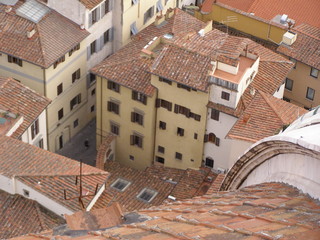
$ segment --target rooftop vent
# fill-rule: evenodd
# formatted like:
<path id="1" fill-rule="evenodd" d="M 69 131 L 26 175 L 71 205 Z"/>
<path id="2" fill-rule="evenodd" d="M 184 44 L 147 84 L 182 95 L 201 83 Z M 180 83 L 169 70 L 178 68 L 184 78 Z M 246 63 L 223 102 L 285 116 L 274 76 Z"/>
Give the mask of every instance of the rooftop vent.
<path id="1" fill-rule="evenodd" d="M 27 31 L 27 35 L 28 39 L 32 38 L 36 31 L 35 28 L 29 28 Z"/>
<path id="2" fill-rule="evenodd" d="M 205 33 L 204 29 L 202 29 L 197 33 L 202 37 L 204 37 Z"/>
<path id="3" fill-rule="evenodd" d="M 289 31 L 287 31 L 283 36 L 282 42 L 287 45 L 291 46 L 296 40 L 297 38 L 297 34 L 293 32 Z"/>
<path id="4" fill-rule="evenodd" d="M 280 17 L 280 23 L 282 24 L 286 24 L 288 19 L 288 15 L 284 14 Z"/>

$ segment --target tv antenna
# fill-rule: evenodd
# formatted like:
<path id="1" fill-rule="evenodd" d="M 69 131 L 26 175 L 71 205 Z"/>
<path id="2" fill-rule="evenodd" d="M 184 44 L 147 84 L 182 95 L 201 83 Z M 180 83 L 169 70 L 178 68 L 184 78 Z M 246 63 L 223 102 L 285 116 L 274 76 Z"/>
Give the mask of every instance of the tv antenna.
<path id="1" fill-rule="evenodd" d="M 80 175 L 76 177 L 75 185 L 77 186 L 79 181 L 79 194 L 76 196 L 71 197 L 67 197 L 67 191 L 68 190 L 64 189 L 64 199 L 68 201 L 69 200 L 78 199 L 79 203 L 81 209 L 83 210 L 87 209 L 85 207 L 82 199 L 84 198 L 91 197 L 96 195 L 98 190 L 98 184 L 96 184 L 96 186 L 95 190 L 93 194 L 84 194 L 83 190 L 82 181 L 82 163 L 83 165 L 81 158 L 80 160 Z M 79 180 L 78 182 L 78 178 L 79 176 Z"/>

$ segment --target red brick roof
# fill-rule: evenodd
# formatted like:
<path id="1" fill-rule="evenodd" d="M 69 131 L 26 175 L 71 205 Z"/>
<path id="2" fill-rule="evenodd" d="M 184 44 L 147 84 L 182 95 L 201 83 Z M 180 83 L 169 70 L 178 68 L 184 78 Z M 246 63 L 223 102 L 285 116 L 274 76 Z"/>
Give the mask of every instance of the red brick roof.
<path id="1" fill-rule="evenodd" d="M 138 211 L 137 215 L 144 219 L 144 221 L 124 225 L 101 231 L 96 231 L 84 236 L 72 238 L 76 240 L 85 239 L 174 239 L 263 239 L 319 239 L 320 233 L 320 207 L 319 202 L 312 199 L 291 186 L 279 183 L 264 183 L 262 184 L 250 186 L 236 191 L 226 192 L 219 192 L 215 194 L 198 197 Z M 35 240 L 40 239 L 40 235 L 33 236 Z M 62 239 L 72 239 L 65 235 Z"/>
<path id="2" fill-rule="evenodd" d="M 318 0 L 309 0 L 307 5 L 304 0 L 284 0 L 280 1 L 274 0 L 218 0 L 215 2 L 221 3 L 236 9 L 249 13 L 254 13 L 254 15 L 262 18 L 267 20 L 271 20 L 277 15 L 287 14 L 289 18 L 295 20 L 296 24 L 306 23 L 315 26 L 320 27 L 320 17 L 319 13 L 320 9 L 320 4 Z M 211 4 L 205 2 L 207 1 L 212 4 L 212 0 L 206 0 L 203 5 L 206 6 Z M 207 13 L 209 9 L 207 6 L 206 11 Z"/>
<path id="3" fill-rule="evenodd" d="M 151 77 L 149 72 L 152 61 L 148 59 L 143 59 L 140 57 L 140 53 L 144 46 L 155 37 L 160 37 L 168 33 L 173 34 L 174 38 L 184 36 L 188 33 L 194 31 L 198 31 L 207 25 L 179 9 L 175 9 L 175 13 L 166 23 L 159 26 L 152 24 L 147 27 L 134 36 L 133 41 L 128 44 L 110 57 L 103 61 L 92 69 L 91 70 L 94 74 L 116 82 L 127 87 L 150 96 L 153 94 L 154 88 L 150 82 Z"/>
<path id="4" fill-rule="evenodd" d="M 307 110 L 287 102 L 274 97 L 271 95 L 258 91 L 255 95 L 253 99 L 232 128 L 229 132 L 227 136 L 234 139 L 240 139 L 248 141 L 255 142 L 266 137 L 271 136 L 276 134 L 286 125 L 291 123 L 303 114 L 307 112 Z"/>
<path id="5" fill-rule="evenodd" d="M 205 194 L 209 188 L 216 175 L 211 172 L 210 169 L 200 170 L 195 170 L 189 169 L 185 170 L 166 168 L 158 166 L 152 166 L 143 171 L 134 169 L 120 165 L 119 163 L 111 161 L 106 161 L 105 168 L 110 174 L 106 184 L 107 188 L 92 209 L 97 209 L 105 207 L 109 205 L 113 202 L 118 202 L 123 207 L 124 211 L 131 211 L 158 205 L 162 204 L 168 198 L 169 194 L 177 199 L 193 198 L 192 197 Z M 149 203 L 137 199 L 137 195 L 145 188 L 157 191 L 158 193 L 154 199 Z M 118 179 L 120 178 L 130 182 L 131 184 L 122 192 L 121 192 L 109 186 Z M 211 181 L 207 181 L 207 177 L 211 177 Z"/>
<path id="6" fill-rule="evenodd" d="M 64 219 L 48 210 L 43 207 L 35 201 L 27 199 L 19 195 L 11 195 L 1 190 L 0 191 L 0 239 L 6 239 L 30 233 L 37 233 L 41 232 L 45 230 L 51 229 L 65 223 Z"/>
<path id="7" fill-rule="evenodd" d="M 16 113 L 23 117 L 23 121 L 19 128 L 10 136 L 16 138 L 21 136 L 46 108 L 50 102 L 50 100 L 40 95 L 34 91 L 20 83 L 11 78 L 6 78 L 0 77 L 0 110 L 8 110 L 11 112 Z"/>
<path id="8" fill-rule="evenodd" d="M 79 0 L 85 7 L 91 10 L 92 9 L 99 4 L 105 0 Z"/>
<path id="9" fill-rule="evenodd" d="M 47 151 L 37 147 L 6 136 L 0 136 L 0 174 L 4 175 L 8 177 L 19 176 L 43 176 L 66 175 L 79 175 L 79 162 L 63 156 Z M 83 174 L 96 173 L 106 173 L 103 171 L 85 164 L 83 164 Z"/>
<path id="10" fill-rule="evenodd" d="M 310 25 L 305 24 L 301 24 L 290 31 L 297 32 L 297 38 L 295 42 L 290 46 L 282 44 L 278 47 L 277 51 L 283 54 L 306 64 L 315 68 L 320 69 L 320 48 L 319 50 L 320 42 L 320 28 L 314 27 Z"/>
<path id="11" fill-rule="evenodd" d="M 58 13 L 52 9 L 47 15 L 42 18 L 39 23 L 34 23 L 31 21 L 19 16 L 15 13 L 17 8 L 21 6 L 24 1 L 19 0 L 12 10 L 8 13 L 5 12 L 6 5 L 0 4 L 0 22 L 2 23 L 0 26 L 0 52 L 16 57 L 42 67 L 47 68 L 53 64 L 57 60 L 78 44 L 90 34 L 85 30 L 81 30 L 79 26 L 67 18 Z M 27 37 L 27 31 L 34 28 L 37 32 L 29 40 Z"/>

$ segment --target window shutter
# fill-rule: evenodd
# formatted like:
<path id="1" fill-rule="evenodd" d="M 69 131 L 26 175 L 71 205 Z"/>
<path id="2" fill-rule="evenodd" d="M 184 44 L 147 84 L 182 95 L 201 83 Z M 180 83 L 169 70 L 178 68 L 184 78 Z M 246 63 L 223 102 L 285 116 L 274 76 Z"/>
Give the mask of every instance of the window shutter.
<path id="1" fill-rule="evenodd" d="M 133 112 L 131 112 L 131 122 L 135 122 L 135 113 Z"/>
<path id="2" fill-rule="evenodd" d="M 130 145 L 134 145 L 134 135 L 130 135 Z"/>
<path id="3" fill-rule="evenodd" d="M 92 12 L 90 12 L 89 15 L 89 24 L 88 22 L 89 28 L 92 26 Z"/>
<path id="4" fill-rule="evenodd" d="M 12 56 L 9 56 L 8 54 L 8 62 L 12 63 L 13 61 Z"/>
<path id="5" fill-rule="evenodd" d="M 100 38 L 96 39 L 95 43 L 96 45 L 96 52 L 99 52 L 100 50 Z"/>
<path id="6" fill-rule="evenodd" d="M 215 144 L 217 145 L 215 146 L 220 146 L 220 138 L 216 138 Z"/>
<path id="7" fill-rule="evenodd" d="M 31 131 L 32 139 L 34 139 L 35 135 L 35 128 L 34 123 L 31 127 Z"/>
<path id="8" fill-rule="evenodd" d="M 132 98 L 133 100 L 137 100 L 137 92 L 133 91 L 132 92 Z"/>
<path id="9" fill-rule="evenodd" d="M 208 134 L 205 134 L 204 137 L 204 141 L 205 143 L 208 142 Z"/>
<path id="10" fill-rule="evenodd" d="M 109 0 L 109 11 L 113 10 L 113 6 L 114 4 L 113 0 Z"/>
<path id="11" fill-rule="evenodd" d="M 145 94 L 143 97 L 143 104 L 147 105 L 147 96 Z"/>
<path id="12" fill-rule="evenodd" d="M 89 45 L 87 48 L 87 60 L 91 59 L 90 58 L 91 53 L 91 49 Z"/>
<path id="13" fill-rule="evenodd" d="M 108 101 L 107 107 L 108 111 L 112 111 L 112 103 Z"/>
<path id="14" fill-rule="evenodd" d="M 161 99 L 156 99 L 156 108 L 159 108 L 160 107 Z"/>
<path id="15" fill-rule="evenodd" d="M 109 41 L 113 41 L 114 30 L 113 26 L 111 29 L 110 27 L 108 34 L 109 34 L 108 38 L 109 36 Z"/>
<path id="16" fill-rule="evenodd" d="M 103 33 L 101 37 L 100 35 L 100 50 L 103 48 L 104 44 L 104 36 Z"/>
<path id="17" fill-rule="evenodd" d="M 143 125 L 143 115 L 140 115 L 139 122 L 140 125 Z"/>
<path id="18" fill-rule="evenodd" d="M 105 14 L 105 2 L 103 2 L 103 4 L 101 6 L 101 17 L 102 19 Z"/>
<path id="19" fill-rule="evenodd" d="M 174 107 L 174 112 L 177 113 L 179 112 L 179 107 L 176 103 Z"/>
<path id="20" fill-rule="evenodd" d="M 181 134 L 179 135 L 184 136 L 184 129 L 181 129 Z"/>
<path id="21" fill-rule="evenodd" d="M 169 104 L 168 110 L 171 111 L 172 111 L 172 103 L 170 101 Z"/>
<path id="22" fill-rule="evenodd" d="M 188 117 L 189 119 L 190 115 L 190 109 L 186 108 L 186 117 Z"/>
<path id="23" fill-rule="evenodd" d="M 115 108 L 116 109 L 114 109 L 116 114 L 119 114 L 119 105 L 118 104 L 114 104 Z"/>
<path id="24" fill-rule="evenodd" d="M 97 23 L 100 19 L 100 15 L 101 17 L 100 12 L 100 6 L 98 6 L 97 9 L 96 14 L 97 12 Z"/>

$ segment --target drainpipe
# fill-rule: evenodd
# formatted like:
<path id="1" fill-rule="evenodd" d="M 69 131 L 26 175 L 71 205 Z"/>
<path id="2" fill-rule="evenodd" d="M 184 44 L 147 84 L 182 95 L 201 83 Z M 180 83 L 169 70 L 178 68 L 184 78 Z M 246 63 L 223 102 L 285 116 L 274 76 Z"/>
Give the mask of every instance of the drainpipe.
<path id="1" fill-rule="evenodd" d="M 46 107 L 46 132 L 47 146 L 47 150 L 49 150 L 49 132 L 48 125 L 49 127 L 48 122 L 48 107 L 51 103 Z M 46 77 L 45 70 L 47 69 L 43 68 L 43 73 L 44 89 L 44 96 L 47 97 L 46 84 Z"/>

